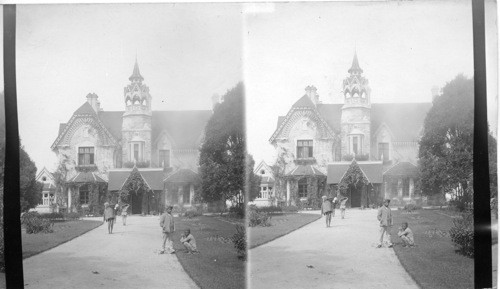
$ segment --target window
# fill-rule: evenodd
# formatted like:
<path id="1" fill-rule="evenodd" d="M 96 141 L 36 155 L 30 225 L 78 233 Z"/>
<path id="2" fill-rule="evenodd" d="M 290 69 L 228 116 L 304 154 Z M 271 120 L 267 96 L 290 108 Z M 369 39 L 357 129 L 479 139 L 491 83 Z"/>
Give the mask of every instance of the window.
<path id="1" fill-rule="evenodd" d="M 311 140 L 298 140 L 297 143 L 297 157 L 300 158 L 312 158 L 313 156 L 313 141 Z"/>
<path id="2" fill-rule="evenodd" d="M 170 150 L 159 150 L 159 166 L 165 168 L 170 167 Z"/>
<path id="3" fill-rule="evenodd" d="M 404 178 L 402 181 L 402 185 L 403 197 L 409 197 L 409 178 Z"/>
<path id="4" fill-rule="evenodd" d="M 42 178 L 43 183 L 44 182 L 48 180 L 47 179 L 44 175 Z"/>
<path id="5" fill-rule="evenodd" d="M 389 143 L 379 143 L 378 146 L 378 152 L 379 160 L 383 160 L 384 162 L 389 161 Z"/>
<path id="6" fill-rule="evenodd" d="M 361 135 L 353 135 L 349 137 L 350 143 L 350 153 L 354 155 L 360 155 L 364 152 L 362 152 L 363 140 L 363 136 Z"/>
<path id="7" fill-rule="evenodd" d="M 298 185 L 298 194 L 299 198 L 306 198 L 307 196 L 307 181 L 304 177 L 304 179 L 299 180 Z"/>
<path id="8" fill-rule="evenodd" d="M 89 186 L 87 185 L 82 185 L 79 189 L 79 196 L 80 204 L 88 204 L 90 199 L 90 195 Z"/>
<path id="9" fill-rule="evenodd" d="M 190 204 L 190 185 L 187 185 L 183 186 L 183 203 L 186 204 Z"/>
<path id="10" fill-rule="evenodd" d="M 130 160 L 138 162 L 143 161 L 143 156 L 144 142 L 131 142 L 130 145 Z"/>
<path id="11" fill-rule="evenodd" d="M 94 147 L 80 147 L 78 153 L 78 164 L 81 165 L 93 165 L 94 163 Z"/>
<path id="12" fill-rule="evenodd" d="M 44 193 L 42 199 L 42 203 L 40 204 L 45 205 L 49 205 L 49 198 L 47 193 Z"/>
<path id="13" fill-rule="evenodd" d="M 260 172 L 261 175 L 264 175 L 265 173 L 264 169 L 263 171 L 262 169 Z"/>

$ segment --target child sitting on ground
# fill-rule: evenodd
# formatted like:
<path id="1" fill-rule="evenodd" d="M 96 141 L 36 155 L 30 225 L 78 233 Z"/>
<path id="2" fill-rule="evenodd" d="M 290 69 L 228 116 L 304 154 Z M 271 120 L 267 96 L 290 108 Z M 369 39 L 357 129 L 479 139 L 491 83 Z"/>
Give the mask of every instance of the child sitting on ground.
<path id="1" fill-rule="evenodd" d="M 398 236 L 402 239 L 403 243 L 403 247 L 411 247 L 415 246 L 414 241 L 413 234 L 411 230 L 408 226 L 408 224 L 407 222 L 403 222 L 402 225 L 403 226 L 399 228 Z"/>
<path id="2" fill-rule="evenodd" d="M 194 238 L 192 234 L 191 236 L 190 229 L 186 229 L 180 240 L 180 241 L 184 246 L 187 250 L 188 255 L 189 254 L 198 253 L 200 252 L 197 250 L 195 238 Z"/>

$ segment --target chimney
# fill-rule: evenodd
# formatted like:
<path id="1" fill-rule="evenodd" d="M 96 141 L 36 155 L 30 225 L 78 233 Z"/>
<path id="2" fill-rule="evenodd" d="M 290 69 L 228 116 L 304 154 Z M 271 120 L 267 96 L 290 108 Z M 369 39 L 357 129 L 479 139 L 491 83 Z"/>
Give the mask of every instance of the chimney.
<path id="1" fill-rule="evenodd" d="M 438 86 L 434 86 L 431 88 L 432 100 L 433 102 L 438 95 L 439 97 L 440 90 Z"/>
<path id="2" fill-rule="evenodd" d="M 305 88 L 306 94 L 314 104 L 315 105 L 317 105 L 319 102 L 319 96 L 317 93 L 317 88 L 314 86 L 308 86 Z"/>
<path id="3" fill-rule="evenodd" d="M 89 93 L 87 96 L 87 101 L 92 107 L 96 113 L 99 112 L 100 108 L 100 104 L 98 100 L 98 96 L 94 93 Z"/>

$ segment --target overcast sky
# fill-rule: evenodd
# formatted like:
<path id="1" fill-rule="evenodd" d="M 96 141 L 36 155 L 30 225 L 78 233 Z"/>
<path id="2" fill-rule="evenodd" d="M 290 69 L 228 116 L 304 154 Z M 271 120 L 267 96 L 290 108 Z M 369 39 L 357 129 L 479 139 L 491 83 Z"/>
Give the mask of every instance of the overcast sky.
<path id="1" fill-rule="evenodd" d="M 211 97 L 214 93 L 223 94 L 242 80 L 242 21 L 240 4 L 182 4 L 142 5 L 127 4 L 123 5 L 34 5 L 17 7 L 17 71 L 19 126 L 22 143 L 40 170 L 44 166 L 53 170 L 57 160 L 50 147 L 57 137 L 59 124 L 68 122 L 74 111 L 86 101 L 86 94 L 96 92 L 105 111 L 124 111 L 123 90 L 129 82 L 128 78 L 132 74 L 136 53 L 141 73 L 150 89 L 153 110 L 208 110 L 212 108 Z"/>
<path id="2" fill-rule="evenodd" d="M 275 151 L 268 141 L 276 128 L 278 116 L 287 114 L 292 104 L 305 94 L 304 88 L 309 85 L 317 86 L 320 99 L 323 103 L 340 103 L 344 100 L 341 94 L 343 79 L 347 77 L 356 49 L 360 65 L 372 89 L 372 103 L 383 102 L 431 102 L 431 88 L 435 86 L 442 87 L 460 73 L 473 77 L 473 50 L 472 13 L 470 1 L 392 1 L 371 3 L 285 3 L 256 5 L 253 10 L 261 13 L 246 13 L 244 48 L 244 72 L 247 91 L 247 125 L 248 147 L 257 164 L 263 159 L 269 164 L 274 163 Z M 496 8 L 491 2 L 486 6 L 487 17 L 488 88 L 490 123 L 496 126 L 497 110 L 497 74 L 496 13 Z"/>

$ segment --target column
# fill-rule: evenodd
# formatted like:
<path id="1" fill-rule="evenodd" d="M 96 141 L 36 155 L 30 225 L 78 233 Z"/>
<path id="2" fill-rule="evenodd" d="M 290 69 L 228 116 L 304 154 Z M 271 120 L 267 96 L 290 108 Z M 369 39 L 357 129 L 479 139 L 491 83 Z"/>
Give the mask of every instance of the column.
<path id="1" fill-rule="evenodd" d="M 290 205 L 290 180 L 287 180 L 286 183 L 286 204 L 289 205 Z"/>
<path id="2" fill-rule="evenodd" d="M 72 192 L 71 187 L 68 187 L 68 212 L 71 212 L 72 196 Z"/>
<path id="3" fill-rule="evenodd" d="M 414 195 L 414 180 L 415 179 L 411 178 L 409 180 L 409 193 L 410 199 L 413 199 Z"/>
<path id="4" fill-rule="evenodd" d="M 401 178 L 398 178 L 398 186 L 397 184 L 398 196 L 400 198 L 402 198 L 403 194 L 403 190 L 402 185 L 403 183 Z"/>
<path id="5" fill-rule="evenodd" d="M 194 185 L 192 184 L 190 184 L 190 197 L 189 204 L 192 205 L 194 201 Z"/>

